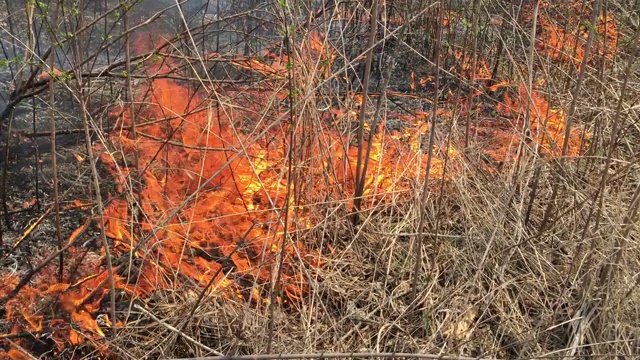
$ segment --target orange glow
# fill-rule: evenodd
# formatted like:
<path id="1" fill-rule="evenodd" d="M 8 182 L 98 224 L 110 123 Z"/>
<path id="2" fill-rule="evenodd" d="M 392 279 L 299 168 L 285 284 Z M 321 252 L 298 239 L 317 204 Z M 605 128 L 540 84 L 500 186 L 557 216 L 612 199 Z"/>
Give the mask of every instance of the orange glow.
<path id="1" fill-rule="evenodd" d="M 69 328 L 68 337 L 70 344 L 75 346 L 80 344 L 82 343 L 82 339 L 80 335 L 74 330 Z"/>
<path id="2" fill-rule="evenodd" d="M 584 58 L 586 42 L 589 31 L 589 21 L 592 9 L 588 7 L 582 10 L 582 2 L 576 1 L 571 7 L 576 15 L 567 19 L 568 24 L 563 24 L 552 18 L 545 16 L 539 17 L 540 29 L 538 34 L 537 49 L 552 59 L 565 62 L 572 62 L 578 67 Z M 605 16 L 601 14 L 598 17 L 597 35 L 591 48 L 589 61 L 592 65 L 597 56 L 612 60 L 617 52 L 619 35 L 616 23 L 611 15 Z M 547 8 L 555 5 L 550 2 L 543 5 Z M 564 29 L 572 29 L 568 34 Z"/>
<path id="3" fill-rule="evenodd" d="M 7 354 L 6 352 L 6 356 L 13 360 L 32 360 L 30 359 L 32 358 L 25 354 L 21 351 L 11 348 Z M 0 352 L 0 355 L 2 355 L 2 352 Z"/>
<path id="4" fill-rule="evenodd" d="M 487 87 L 487 90 L 490 91 L 494 92 L 503 87 L 509 86 L 509 83 L 505 81 Z"/>
<path id="5" fill-rule="evenodd" d="M 315 32 L 310 34 L 309 39 L 309 43 L 312 50 L 306 57 L 310 60 L 317 62 L 320 67 L 319 73 L 321 74 L 323 79 L 326 79 L 330 77 L 333 64 L 337 56 L 336 52 L 325 45 L 322 36 L 322 34 L 315 33 Z"/>
<path id="6" fill-rule="evenodd" d="M 209 110 L 197 112 L 194 106 L 187 104 L 191 96 L 186 88 L 166 79 L 157 79 L 150 84 L 151 96 L 146 100 L 149 105 L 139 114 L 143 118 L 161 120 L 169 116 L 195 111 L 181 119 L 167 119 L 139 129 L 139 140 L 132 149 L 138 148 L 139 167 L 148 169 L 140 175 L 146 187 L 140 195 L 142 208 L 147 220 L 141 224 L 141 229 L 146 232 L 156 229 L 155 236 L 134 254 L 145 261 L 138 284 L 127 289 L 143 295 L 154 289 L 174 287 L 171 273 L 180 273 L 204 287 L 216 274 L 214 289 L 235 291 L 239 285 L 225 278 L 219 261 L 228 256 L 236 267 L 237 276 L 247 276 L 261 282 L 267 281 L 270 276 L 268 268 L 261 265 L 262 261 L 271 262 L 278 253 L 278 210 L 283 208 L 286 182 L 280 178 L 277 170 L 284 164 L 284 153 L 282 147 L 267 148 L 233 133 L 231 114 Z M 107 219 L 105 232 L 116 241 L 116 248 L 125 252 L 138 245 L 140 238 L 130 232 L 131 228 L 128 205 L 124 200 L 114 200 L 105 212 Z M 125 154 L 131 151 L 132 134 L 126 129 L 130 122 L 125 113 L 112 138 Z M 250 65 L 255 71 L 274 76 L 282 69 L 260 63 L 256 60 L 235 64 L 242 67 Z M 176 217 L 167 219 L 167 214 L 180 207 Z M 116 169 L 111 157 L 102 157 L 106 161 Z M 249 156 L 237 156 L 243 147 Z M 259 92 L 248 92 L 256 97 L 264 96 Z M 234 116 L 256 116 L 244 112 Z M 168 137 L 174 140 L 167 146 L 164 142 Z M 196 94 L 194 104 L 203 100 Z M 273 224 L 268 226 L 255 226 L 256 223 Z M 237 248 L 244 237 L 244 247 Z M 198 197 L 189 197 L 198 190 Z M 226 160 L 236 155 L 235 160 Z"/>
<path id="7" fill-rule="evenodd" d="M 92 206 L 92 204 L 90 203 L 84 203 L 79 200 L 74 200 L 73 202 L 64 206 L 63 209 L 67 210 L 74 209 L 86 209 Z"/>
<path id="8" fill-rule="evenodd" d="M 41 331 L 43 327 L 42 322 L 43 324 L 43 317 L 42 315 L 38 315 L 30 314 L 23 309 L 22 311 L 22 315 L 23 317 L 28 323 L 30 325 L 28 329 L 30 331 L 37 332 Z"/>
<path id="9" fill-rule="evenodd" d="M 149 85 L 148 97 L 140 100 L 147 104 L 138 113 L 139 121 L 151 124 L 138 127 L 138 140 L 134 142 L 127 111 L 122 111 L 111 140 L 126 157 L 136 150 L 144 188 L 139 197 L 144 220 L 139 226 L 147 242 L 140 244 L 141 236 L 129 230 L 138 226 L 131 223 L 131 212 L 127 201 L 114 199 L 105 211 L 107 235 L 115 240 L 115 248 L 121 252 L 135 251 L 134 256 L 145 261 L 136 284 L 125 286 L 127 290 L 143 297 L 152 290 L 179 286 L 174 274 L 179 274 L 202 286 L 208 284 L 216 273 L 212 290 L 234 296 L 240 294 L 250 301 L 260 301 L 259 292 L 249 291 L 236 279 L 243 279 L 266 285 L 273 275 L 272 270 L 276 257 L 282 250 L 287 264 L 300 254 L 316 266 L 324 262 L 301 244 L 289 244 L 281 250 L 283 230 L 280 220 L 286 204 L 296 222 L 289 223 L 290 230 L 309 227 L 316 222 L 316 216 L 284 196 L 287 188 L 287 143 L 289 127 L 265 129 L 271 138 L 266 142 L 239 131 L 239 127 L 256 124 L 264 117 L 271 124 L 286 120 L 286 109 L 276 106 L 266 109 L 256 104 L 266 104 L 272 99 L 286 100 L 287 91 L 230 88 L 218 90 L 220 94 L 233 99 L 234 109 L 219 110 L 214 102 L 199 110 L 196 105 L 206 103 L 202 93 L 194 94 L 173 80 L 155 79 Z M 423 114 L 405 119 L 413 126 L 402 133 L 389 133 L 380 122 L 372 139 L 369 169 L 370 173 L 365 182 L 365 206 L 372 205 L 390 191 L 410 190 L 410 180 L 422 177 L 427 169 L 424 142 L 429 126 Z M 325 185 L 305 180 L 295 185 L 307 189 L 340 189 L 339 193 L 350 194 L 356 189 L 353 183 L 358 148 L 343 146 L 348 140 L 328 123 L 310 152 L 305 167 L 309 172 L 308 178 L 322 180 Z M 270 64 L 254 59 L 235 60 L 234 65 L 254 71 L 275 80 L 285 77 L 287 58 L 283 56 Z M 289 302 L 299 300 L 307 291 L 306 277 L 288 264 L 282 277 L 282 286 Z M 318 35 L 311 34 L 307 47 L 300 47 L 304 59 L 307 50 L 311 59 L 331 59 L 336 56 L 325 49 Z M 128 171 L 120 172 L 114 156 L 103 150 L 101 160 L 109 165 L 123 189 Z M 233 277 L 229 278 L 221 270 L 226 256 L 234 265 Z M 350 111 L 331 109 L 338 123 L 352 116 Z M 443 163 L 439 158 L 433 158 L 431 174 L 441 175 Z M 326 195 L 307 190 L 305 200 L 314 202 Z M 330 168 L 336 176 L 326 180 L 321 176 Z M 355 95 L 355 104 L 363 106 L 363 95 Z M 169 69 L 151 68 L 152 73 L 160 73 Z M 449 118 L 449 113 L 442 108 L 438 114 Z M 448 155 L 455 156 L 456 150 L 451 148 Z M 368 122 L 364 129 L 371 130 Z M 167 217 L 173 211 L 175 216 Z"/>
<path id="10" fill-rule="evenodd" d="M 447 27 L 451 25 L 452 21 L 459 21 L 461 15 L 458 11 L 449 10 L 444 13 L 444 17 L 442 21 L 442 25 L 443 27 Z"/>
<path id="11" fill-rule="evenodd" d="M 70 315 L 72 315 L 72 321 L 77 325 L 84 329 L 91 330 L 93 331 L 101 337 L 105 336 L 103 332 L 98 325 L 95 319 L 88 312 L 84 311 L 79 312 L 74 312 Z"/>
<path id="12" fill-rule="evenodd" d="M 64 72 L 59 70 L 53 67 L 52 71 L 47 71 L 42 73 L 37 76 L 37 80 L 40 81 L 47 81 L 51 79 L 53 76 L 54 80 L 56 78 L 64 75 Z"/>
<path id="13" fill-rule="evenodd" d="M 35 198 L 33 198 L 28 201 L 25 201 L 23 204 L 23 208 L 25 209 L 29 208 L 37 203 L 37 199 Z"/>
<path id="14" fill-rule="evenodd" d="M 522 133 L 524 124 L 528 97 L 525 84 L 519 84 L 517 93 L 505 92 L 504 101 L 496 106 L 500 117 L 480 119 L 479 123 L 475 125 L 475 131 L 484 145 L 486 154 L 495 160 L 501 162 L 514 157 L 519 144 L 523 137 Z M 531 93 L 530 112 L 530 136 L 533 141 L 529 146 L 536 146 L 539 154 L 549 156 L 561 156 L 566 128 L 566 119 L 562 110 L 551 107 L 539 91 L 535 90 Z M 567 156 L 571 157 L 579 155 L 582 130 L 579 126 L 575 126 L 570 132 L 568 140 L 569 144 Z M 589 134 L 584 134 L 589 138 Z"/>
<path id="15" fill-rule="evenodd" d="M 546 100 L 538 92 L 533 92 L 530 106 L 532 138 L 538 139 L 539 149 L 543 154 L 561 155 L 561 151 L 564 140 L 566 127 L 566 119 L 562 110 L 554 109 L 550 108 Z M 503 110 L 505 114 L 515 116 L 514 109 L 516 114 L 521 114 L 525 111 L 527 95 L 526 89 L 522 85 L 520 88 L 520 96 L 517 100 L 513 100 L 505 93 L 505 99 L 506 107 L 498 106 Z M 569 156 L 574 156 L 578 155 L 581 133 L 578 129 L 572 129 L 569 140 Z"/>
<path id="16" fill-rule="evenodd" d="M 462 77 L 471 80 L 486 80 L 491 79 L 491 72 L 488 65 L 484 60 L 478 59 L 475 60 L 476 66 L 473 70 L 473 54 L 470 52 L 464 52 L 457 50 L 453 50 L 453 56 L 458 62 L 457 68 L 450 69 L 450 72 L 458 74 Z"/>

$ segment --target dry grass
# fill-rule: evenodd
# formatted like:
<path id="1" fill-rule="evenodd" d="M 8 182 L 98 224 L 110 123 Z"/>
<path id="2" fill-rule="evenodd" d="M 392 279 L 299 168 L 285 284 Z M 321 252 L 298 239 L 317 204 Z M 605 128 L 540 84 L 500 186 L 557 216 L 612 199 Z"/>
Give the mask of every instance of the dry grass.
<path id="1" fill-rule="evenodd" d="M 326 219 L 334 251 L 312 283 L 312 289 L 304 300 L 276 312 L 273 353 L 368 352 L 431 353 L 477 357 L 522 358 L 562 355 L 571 351 L 580 356 L 599 354 L 633 354 L 638 304 L 633 292 L 638 255 L 633 237 L 624 241 L 624 257 L 617 276 L 606 284 L 610 307 L 599 313 L 600 320 L 594 317 L 593 309 L 601 300 L 604 288 L 585 289 L 587 279 L 597 279 L 599 269 L 610 260 L 615 231 L 626 214 L 619 204 L 630 197 L 632 190 L 622 184 L 606 196 L 602 227 L 609 229 L 582 241 L 580 208 L 570 210 L 576 199 L 588 198 L 588 192 L 574 190 L 558 197 L 558 207 L 567 211 L 541 238 L 531 239 L 518 223 L 525 209 L 514 206 L 508 179 L 474 180 L 465 175 L 449 185 L 443 210 L 448 216 L 438 237 L 428 237 L 416 307 L 411 307 L 410 286 L 411 252 L 417 218 L 416 208 L 405 201 L 381 206 L 353 233 L 346 218 Z M 265 329 L 270 319 L 266 311 L 216 295 L 202 302 L 185 334 L 225 354 L 261 354 L 267 348 Z M 141 319 L 129 324 L 115 341 L 134 358 L 204 356 L 207 352 L 183 339 L 172 342 L 176 334 L 140 314 Z M 180 289 L 148 301 L 144 307 L 167 323 L 177 328 L 184 319 L 184 309 L 193 304 L 195 294 L 192 289 Z M 540 207 L 532 211 L 538 216 L 544 210 Z M 147 332 L 146 341 L 135 339 Z M 592 242 L 599 243 L 597 248 L 589 248 Z M 543 189 L 539 195 L 542 199 L 546 195 Z"/>

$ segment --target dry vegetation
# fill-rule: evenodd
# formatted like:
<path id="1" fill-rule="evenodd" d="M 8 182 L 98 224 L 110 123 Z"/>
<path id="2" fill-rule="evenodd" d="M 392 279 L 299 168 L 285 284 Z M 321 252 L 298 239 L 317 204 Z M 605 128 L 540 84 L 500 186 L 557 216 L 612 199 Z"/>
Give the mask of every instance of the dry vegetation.
<path id="1" fill-rule="evenodd" d="M 32 0 L 0 4 L 3 173 L 0 241 L 0 357 L 15 359 L 62 358 L 164 359 L 217 357 L 229 359 L 380 358 L 631 358 L 638 356 L 640 323 L 638 220 L 640 193 L 638 106 L 640 71 L 637 61 L 639 1 L 537 1 L 457 0 L 445 1 L 238 1 Z"/>

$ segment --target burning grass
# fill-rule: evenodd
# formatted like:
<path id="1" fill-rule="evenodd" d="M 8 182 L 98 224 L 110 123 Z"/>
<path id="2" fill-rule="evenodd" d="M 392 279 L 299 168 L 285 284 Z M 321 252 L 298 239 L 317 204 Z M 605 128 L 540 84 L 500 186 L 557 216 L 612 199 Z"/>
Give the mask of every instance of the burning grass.
<path id="1" fill-rule="evenodd" d="M 285 91 L 250 89 L 217 89 L 216 100 L 208 99 L 173 80 L 155 79 L 142 92 L 141 107 L 136 109 L 136 132 L 128 108 L 116 111 L 118 119 L 110 138 L 117 152 L 102 151 L 101 159 L 111 170 L 119 186 L 105 211 L 107 236 L 112 239 L 116 256 L 134 256 L 134 267 L 120 269 L 116 278 L 117 287 L 134 298 L 147 298 L 160 291 L 178 291 L 182 288 L 206 289 L 206 295 L 260 309 L 270 301 L 278 255 L 282 254 L 284 267 L 280 279 L 284 297 L 277 302 L 301 307 L 308 298 L 311 282 L 317 286 L 336 275 L 323 269 L 334 262 L 327 252 L 335 248 L 335 241 L 316 243 L 312 234 L 325 237 L 328 213 L 319 204 L 350 207 L 357 148 L 349 143 L 351 134 L 338 131 L 334 123 L 349 121 L 350 112 L 334 108 L 318 121 L 318 130 L 309 140 L 315 142 L 301 163 L 306 169 L 293 192 L 305 195 L 286 197 L 288 183 L 287 160 L 289 131 L 298 131 L 287 125 L 287 111 L 283 104 L 288 97 Z M 79 280 L 73 283 L 52 283 L 53 265 L 7 304 L 7 318 L 14 322 L 13 333 L 54 331 L 52 338 L 59 350 L 88 341 L 99 343 L 110 323 L 104 308 L 107 271 L 101 266 L 103 255 L 88 258 L 77 271 Z M 428 113 L 419 112 L 412 116 L 398 115 L 408 126 L 402 131 L 388 131 L 383 122 L 371 133 L 370 175 L 365 185 L 366 209 L 372 216 L 386 206 L 411 197 L 426 170 L 426 155 L 423 140 L 428 131 Z M 526 93 L 520 88 L 513 98 L 507 94 L 497 108 L 506 126 L 496 127 L 478 124 L 477 136 L 494 142 L 497 146 L 484 148 L 491 157 L 504 159 L 517 156 L 512 148 L 519 142 L 518 127 L 523 117 Z M 564 133 L 562 113 L 549 108 L 543 98 L 536 93 L 531 104 L 535 119 L 532 123 L 542 153 L 553 154 Z M 452 163 L 458 158 L 456 145 L 450 145 L 448 151 L 438 151 L 430 169 L 432 178 L 442 179 L 445 154 Z M 82 335 L 61 318 L 45 319 L 37 298 L 56 302 L 59 314 L 69 316 Z M 289 211 L 288 231 L 291 241 L 282 242 L 284 211 Z M 453 114 L 444 103 L 438 114 L 444 121 L 451 122 Z M 577 154 L 578 133 L 571 133 L 571 155 Z M 7 277 L 3 289 L 16 287 L 17 277 Z M 143 191 L 133 197 L 122 197 L 128 193 L 134 193 L 139 180 Z M 192 290 L 188 290 L 191 301 L 198 295 Z M 235 107 L 224 107 L 219 103 L 232 103 Z M 388 228 L 375 231 L 393 234 Z M 262 72 L 266 66 L 257 66 L 256 71 Z M 274 103 L 265 109 L 262 103 Z M 494 117 L 482 121 L 500 121 Z M 80 250 L 72 246 L 71 254 Z"/>
<path id="2" fill-rule="evenodd" d="M 572 62 L 577 68 L 583 60 L 585 55 L 585 45 L 591 25 L 589 21 L 592 6 L 586 6 L 578 2 L 571 3 L 567 9 L 562 9 L 563 3 L 541 2 L 542 12 L 540 19 L 540 30 L 537 45 L 539 51 L 557 61 Z M 596 41 L 594 45 L 595 50 L 590 53 L 589 63 L 594 64 L 597 58 L 603 61 L 612 61 L 616 54 L 619 38 L 619 34 L 616 22 L 610 14 L 600 14 L 598 20 Z M 567 21 L 558 21 L 564 17 L 553 15 L 560 13 L 567 12 L 572 15 L 563 19 Z"/>
<path id="3" fill-rule="evenodd" d="M 585 254 L 588 238 L 578 230 L 591 186 L 588 179 L 560 178 L 565 193 L 555 199 L 551 185 L 556 180 L 549 161 L 565 154 L 571 172 L 592 134 L 580 125 L 567 130 L 565 113 L 536 85 L 530 95 L 524 83 L 492 78 L 489 65 L 479 60 L 473 70 L 468 52 L 449 54 L 460 66 L 460 77 L 475 83 L 496 79 L 475 92 L 449 91 L 437 105 L 437 143 L 429 170 L 426 166 L 432 108 L 384 111 L 379 122 L 365 122 L 369 165 L 359 226 L 354 226 L 348 212 L 352 209 L 357 155 L 353 127 L 361 106 L 369 119 L 375 119 L 375 101 L 350 93 L 352 106 L 333 105 L 318 111 L 320 84 L 331 78 L 330 70 L 336 55 L 319 33 L 300 40 L 293 63 L 308 65 L 293 77 L 290 57 L 268 53 L 263 57 L 236 57 L 229 65 L 266 78 L 255 86 L 211 85 L 196 91 L 187 83 L 162 77 L 177 68 L 170 63 L 147 62 L 148 82 L 137 85 L 137 107 L 124 106 L 111 112 L 117 121 L 106 141 L 93 147 L 117 183 L 104 212 L 106 233 L 113 242 L 119 319 L 108 318 L 108 283 L 104 251 L 89 251 L 77 243 L 90 225 L 83 225 L 68 239 L 66 252 L 80 261 L 58 281 L 54 264 L 48 264 L 23 285 L 18 274 L 6 274 L 0 282 L 0 298 L 6 299 L 7 336 L 19 346 L 0 354 L 15 359 L 28 358 L 27 353 L 41 353 L 34 344 L 42 343 L 58 356 L 81 347 L 86 355 L 137 358 L 259 353 L 265 351 L 307 353 L 317 351 L 436 352 L 475 356 L 519 357 L 564 350 L 567 343 L 581 343 L 587 337 L 574 322 L 590 300 L 576 294 L 593 268 L 582 268 L 585 261 L 598 266 L 607 262 L 606 252 Z M 608 318 L 620 326 L 601 325 L 600 330 L 618 338 L 631 338 L 634 300 L 625 305 L 620 294 L 632 284 L 630 267 L 611 287 L 619 311 Z M 420 212 L 417 200 L 427 170 L 431 179 L 425 238 L 418 289 L 410 288 Z M 623 215 L 615 205 L 634 191 L 617 177 L 617 191 L 602 195 L 604 224 L 598 235 L 607 240 Z M 544 221 L 547 198 L 553 198 L 555 207 L 572 215 L 551 219 L 551 230 L 535 235 L 536 225 Z M 473 114 L 470 131 L 475 147 L 464 148 L 462 121 Z M 118 338 L 108 339 L 113 320 L 119 329 Z M 412 74 L 412 90 L 425 85 Z M 272 329 L 273 339 L 267 338 L 265 329 Z M 430 103 L 430 92 L 420 103 Z M 474 103 L 473 110 L 459 105 Z"/>

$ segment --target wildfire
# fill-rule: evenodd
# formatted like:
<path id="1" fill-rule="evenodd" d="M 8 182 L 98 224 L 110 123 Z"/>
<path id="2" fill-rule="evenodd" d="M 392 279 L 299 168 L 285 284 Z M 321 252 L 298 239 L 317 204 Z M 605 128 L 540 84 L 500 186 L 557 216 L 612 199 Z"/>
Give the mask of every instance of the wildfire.
<path id="1" fill-rule="evenodd" d="M 557 17 L 543 16 L 539 17 L 540 29 L 538 36 L 537 47 L 539 51 L 547 55 L 552 59 L 567 62 L 573 62 L 577 67 L 584 60 L 585 48 L 590 26 L 589 21 L 592 9 L 588 6 L 583 8 L 582 2 L 576 1 L 570 5 L 572 12 L 579 15 L 567 18 L 568 24 L 558 23 Z M 611 15 L 598 15 L 597 33 L 589 61 L 593 63 L 597 55 L 611 61 L 616 54 L 619 36 L 616 23 Z M 540 6 L 548 11 L 559 11 L 553 7 L 559 4 L 544 2 Z M 566 29 L 578 29 L 567 33 Z"/>
<path id="2" fill-rule="evenodd" d="M 187 284 L 203 288 L 209 286 L 209 292 L 257 304 L 267 303 L 280 255 L 284 262 L 280 285 L 288 302 L 302 299 L 309 287 L 305 273 L 299 270 L 300 263 L 310 269 L 321 265 L 322 261 L 314 246 L 283 238 L 285 233 L 313 227 L 322 216 L 313 212 L 313 204 L 328 200 L 351 204 L 358 150 L 351 134 L 338 130 L 334 124 L 353 120 L 353 110 L 331 108 L 310 135 L 290 123 L 286 100 L 291 95 L 283 85 L 270 90 L 251 88 L 218 88 L 213 99 L 202 92 L 194 93 L 184 84 L 165 78 L 154 78 L 137 101 L 144 105 L 136 111 L 135 126 L 129 110 L 120 108 L 117 123 L 110 135 L 114 151 L 94 145 L 103 163 L 109 166 L 118 186 L 105 209 L 105 232 L 113 242 L 113 257 L 130 254 L 136 261 L 136 277 L 131 279 L 116 273 L 116 287 L 133 296 L 144 297 L 159 289 L 176 289 Z M 49 265 L 6 304 L 6 319 L 12 323 L 11 333 L 49 333 L 57 349 L 104 338 L 110 323 L 102 303 L 108 291 L 104 254 L 96 254 L 73 244 L 87 228 L 88 222 L 71 235 L 67 252 L 70 259 L 81 259 L 72 272 L 68 269 L 63 283 L 57 282 L 55 265 Z M 412 115 L 388 113 L 407 124 L 404 128 L 390 130 L 385 125 L 385 117 L 376 125 L 367 122 L 367 136 L 371 135 L 368 174 L 365 183 L 365 206 L 372 206 L 392 192 L 408 191 L 425 176 L 427 160 L 426 141 L 430 128 L 430 113 L 419 111 Z M 485 150 L 493 158 L 511 156 L 508 144 L 518 141 L 518 128 L 527 105 L 531 106 L 531 130 L 543 154 L 558 155 L 558 145 L 564 141 L 564 117 L 562 111 L 553 109 L 539 93 L 532 94 L 529 102 L 523 85 L 517 94 L 507 95 L 497 109 L 508 124 L 498 127 L 481 122 L 474 129 L 479 135 L 492 141 Z M 262 59 L 238 58 L 231 64 L 269 77 L 271 81 L 286 81 L 289 59 L 284 54 L 268 64 Z M 315 33 L 299 50 L 323 66 L 321 72 L 326 79 L 335 55 L 323 45 L 322 37 Z M 489 67 L 481 61 L 471 70 L 471 56 L 455 52 L 463 74 L 476 80 L 490 78 Z M 454 144 L 445 149 L 437 149 L 429 173 L 435 177 L 443 176 L 445 160 L 457 158 L 460 152 Z M 298 152 L 291 151 L 290 132 L 308 140 L 304 155 L 295 159 L 294 179 L 289 177 L 289 156 Z M 20 281 L 16 274 L 0 279 L 0 298 L 7 297 Z M 435 113 L 440 120 L 453 121 L 453 113 L 445 102 Z M 578 153 L 579 131 L 571 131 L 570 156 Z M 411 88 L 424 87 L 432 77 L 417 78 L 411 73 Z M 149 73 L 160 74 L 171 69 L 165 65 L 150 64 Z M 22 353 L 12 348 L 8 356 L 18 360 Z M 362 95 L 355 99 L 359 106 L 367 106 Z M 53 314 L 44 313 L 54 303 Z M 501 81 L 493 90 L 509 84 Z M 136 182 L 142 183 L 141 192 L 137 191 Z M 284 224 L 285 211 L 290 221 Z"/>
<path id="3" fill-rule="evenodd" d="M 458 62 L 457 67 L 461 70 L 457 71 L 453 68 L 449 70 L 454 73 L 460 74 L 461 77 L 475 81 L 482 80 L 487 80 L 491 79 L 491 72 L 487 63 L 483 60 L 473 59 L 473 54 L 470 52 L 465 52 L 457 50 L 453 50 L 452 55 Z M 477 66 L 473 69 L 474 62 Z"/>
<path id="4" fill-rule="evenodd" d="M 44 268 L 41 273 L 35 276 L 30 285 L 25 285 L 16 296 L 8 301 L 5 306 L 6 317 L 12 324 L 10 334 L 21 334 L 28 332 L 39 338 L 42 334 L 48 334 L 47 339 L 43 338 L 39 340 L 61 351 L 70 343 L 72 345 L 82 343 L 88 340 L 99 341 L 104 337 L 104 331 L 95 319 L 94 314 L 100 312 L 102 298 L 107 291 L 103 285 L 106 275 L 100 264 L 100 258 L 79 247 L 70 247 L 68 257 L 80 262 L 75 263 L 76 275 L 67 270 L 66 278 L 71 280 L 74 276 L 94 273 L 103 274 L 98 276 L 92 275 L 73 284 L 55 282 L 56 268 L 53 264 Z M 0 282 L 0 297 L 6 297 L 9 291 L 17 286 L 20 280 L 14 275 L 5 275 Z M 29 357 L 16 349 L 12 349 L 8 354 L 0 352 L 0 357 L 8 357 L 12 359 L 24 359 Z M 69 240 L 73 241 L 77 233 Z"/>
<path id="5" fill-rule="evenodd" d="M 483 144 L 485 154 L 496 161 L 501 162 L 516 156 L 517 144 L 526 139 L 524 133 L 525 116 L 528 106 L 530 115 L 529 124 L 528 145 L 534 149 L 538 154 L 545 156 L 560 156 L 565 139 L 566 129 L 566 120 L 563 110 L 552 108 L 538 90 L 534 89 L 529 99 L 525 84 L 520 84 L 515 92 L 505 92 L 503 101 L 497 104 L 498 117 L 485 117 L 473 126 L 473 130 Z M 573 127 L 569 132 L 567 156 L 572 157 L 579 155 L 584 130 L 579 127 Z M 481 109 L 484 104 L 478 104 Z M 589 137 L 588 133 L 584 136 Z"/>
<path id="6" fill-rule="evenodd" d="M 171 80 L 157 79 L 151 82 L 148 103 L 138 115 L 137 121 L 153 123 L 138 127 L 137 142 L 129 129 L 132 122 L 125 111 L 112 138 L 126 156 L 136 152 L 140 179 L 145 187 L 138 196 L 139 208 L 145 219 L 142 223 L 132 223 L 130 203 L 123 199 L 114 199 L 104 213 L 108 219 L 105 231 L 115 242 L 115 248 L 123 252 L 136 250 L 134 255 L 144 260 L 137 283 L 128 289 L 142 297 L 154 289 L 175 287 L 173 274 L 182 274 L 204 287 L 216 276 L 214 288 L 228 291 L 228 296 L 244 295 L 248 299 L 259 302 L 267 298 L 241 284 L 246 283 L 267 284 L 271 278 L 273 264 L 281 250 L 291 259 L 300 250 L 298 245 L 287 243 L 285 250 L 280 248 L 283 230 L 282 211 L 293 211 L 291 200 L 285 198 L 287 183 L 283 173 L 285 166 L 285 143 L 266 145 L 240 133 L 237 127 L 250 120 L 259 123 L 259 102 L 244 104 L 246 110 L 230 111 L 220 109 L 216 104 L 201 105 L 208 101 L 190 93 L 188 89 Z M 290 271 L 284 273 L 283 282 L 287 294 L 295 298 L 300 297 L 306 285 L 299 275 Z M 287 95 L 248 90 L 241 95 L 259 98 L 268 94 L 284 99 Z M 116 163 L 112 157 L 103 156 L 118 176 Z M 236 281 L 229 281 L 225 274 L 232 270 Z M 137 176 L 129 171 L 121 179 L 121 184 L 126 185 L 126 176 Z M 142 245 L 141 240 L 153 231 L 153 237 Z M 231 268 L 222 269 L 226 258 L 233 264 Z M 265 67 L 259 66 L 254 70 L 262 72 Z M 130 230 L 140 228 L 138 235 Z"/>

